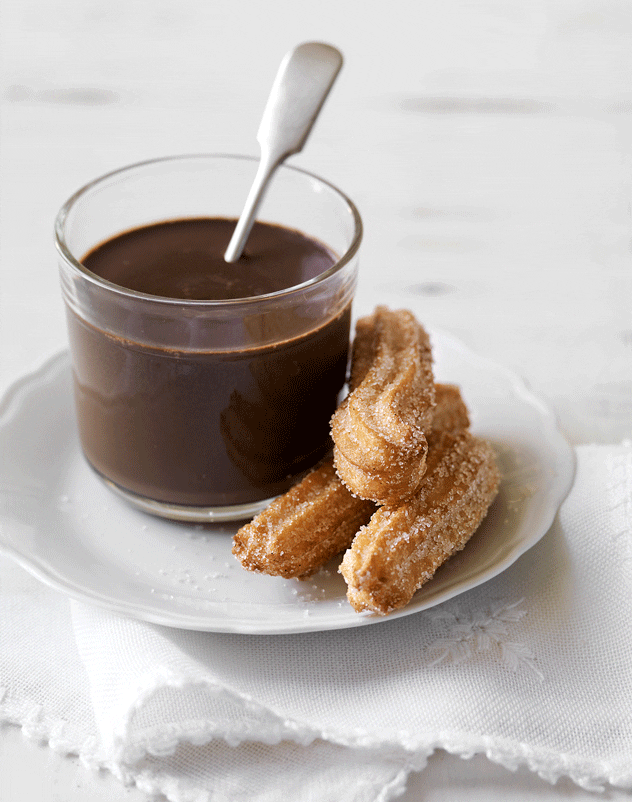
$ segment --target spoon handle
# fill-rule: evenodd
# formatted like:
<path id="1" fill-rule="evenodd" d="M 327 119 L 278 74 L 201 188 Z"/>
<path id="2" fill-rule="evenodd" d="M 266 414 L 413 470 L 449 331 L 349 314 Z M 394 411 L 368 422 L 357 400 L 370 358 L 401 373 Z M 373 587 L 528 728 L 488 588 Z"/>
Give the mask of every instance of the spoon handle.
<path id="1" fill-rule="evenodd" d="M 342 56 L 336 48 L 322 43 L 310 42 L 299 45 L 285 56 L 279 68 L 262 117 L 257 136 L 261 151 L 259 166 L 243 210 L 224 257 L 227 262 L 236 262 L 241 255 L 269 181 L 275 170 L 284 159 L 302 149 L 317 117 L 342 65 Z"/>

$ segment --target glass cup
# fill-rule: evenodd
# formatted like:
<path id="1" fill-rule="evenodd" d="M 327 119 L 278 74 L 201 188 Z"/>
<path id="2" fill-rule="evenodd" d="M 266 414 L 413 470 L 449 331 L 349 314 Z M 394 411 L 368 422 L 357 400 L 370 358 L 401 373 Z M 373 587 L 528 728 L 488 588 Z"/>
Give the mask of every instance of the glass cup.
<path id="1" fill-rule="evenodd" d="M 111 488 L 141 510 L 168 518 L 192 521 L 217 521 L 246 518 L 255 514 L 324 456 L 330 447 L 329 422 L 345 380 L 352 300 L 356 284 L 362 227 L 357 208 L 342 192 L 324 180 L 299 169 L 282 165 L 271 183 L 259 218 L 300 232 L 328 247 L 338 259 L 329 270 L 297 286 L 263 295 L 231 300 L 192 300 L 167 298 L 130 290 L 99 277 L 82 265 L 82 258 L 100 244 L 130 230 L 158 222 L 205 217 L 238 218 L 256 170 L 256 159 L 231 155 L 201 155 L 159 159 L 130 166 L 94 180 L 70 198 L 56 218 L 56 236 L 62 292 L 66 307 L 80 442 L 87 461 Z"/>

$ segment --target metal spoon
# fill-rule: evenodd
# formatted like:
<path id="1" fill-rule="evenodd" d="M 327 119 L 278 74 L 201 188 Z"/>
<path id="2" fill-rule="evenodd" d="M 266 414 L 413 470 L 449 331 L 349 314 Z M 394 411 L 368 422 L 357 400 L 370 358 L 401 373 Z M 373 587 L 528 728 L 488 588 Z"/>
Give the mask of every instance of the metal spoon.
<path id="1" fill-rule="evenodd" d="M 281 63 L 270 93 L 257 134 L 261 155 L 257 172 L 243 210 L 224 256 L 228 263 L 236 262 L 240 257 L 255 220 L 256 214 L 268 184 L 275 170 L 288 156 L 301 150 L 342 65 L 342 54 L 335 48 L 324 43 L 310 42 L 298 46 L 287 54 Z"/>

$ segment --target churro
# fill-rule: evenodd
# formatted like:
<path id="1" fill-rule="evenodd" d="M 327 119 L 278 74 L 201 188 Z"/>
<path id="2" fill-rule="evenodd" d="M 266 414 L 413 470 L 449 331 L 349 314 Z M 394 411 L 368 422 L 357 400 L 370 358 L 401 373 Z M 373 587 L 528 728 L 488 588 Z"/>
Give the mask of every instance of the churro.
<path id="1" fill-rule="evenodd" d="M 453 553 L 463 548 L 481 522 L 498 490 L 499 476 L 491 446 L 465 430 L 453 432 L 437 430 L 430 438 L 426 472 L 420 489 L 414 497 L 397 506 L 383 506 L 374 513 L 368 525 L 361 528 L 343 558 L 340 569 L 348 585 L 347 597 L 355 610 L 386 614 L 407 604 L 415 593 Z"/>
<path id="2" fill-rule="evenodd" d="M 457 385 L 434 384 L 429 337 L 410 312 L 377 308 L 374 314 L 357 321 L 349 383 L 349 394 L 332 417 L 333 454 L 235 534 L 232 551 L 245 569 L 278 576 L 306 578 L 338 554 L 345 552 L 340 569 L 347 583 L 347 598 L 355 610 L 386 614 L 407 604 L 415 593 L 453 553 L 463 548 L 483 519 L 498 490 L 499 475 L 491 445 L 471 434 L 468 411 Z"/>
<path id="3" fill-rule="evenodd" d="M 377 507 L 373 502 L 354 497 L 337 476 L 330 458 L 323 463 L 236 533 L 233 550 L 245 569 L 287 577 L 306 577 L 350 546 L 358 528 L 367 523 Z M 437 403 L 434 412 L 433 429 L 449 430 L 468 427 L 467 411 L 457 386 L 436 384 Z"/>
<path id="4" fill-rule="evenodd" d="M 306 577 L 320 568 L 332 558 L 349 547 L 358 529 L 368 522 L 376 507 L 374 503 L 354 497 L 339 480 L 329 458 L 283 495 L 278 497 L 249 523 L 241 527 L 233 538 L 233 553 L 247 570 L 285 577 Z"/>
<path id="5" fill-rule="evenodd" d="M 435 389 L 436 404 L 434 409 L 431 427 L 431 433 L 444 432 L 456 432 L 469 427 L 470 423 L 469 414 L 465 403 L 462 397 L 460 389 L 457 385 L 437 383 Z"/>
<path id="6" fill-rule="evenodd" d="M 405 310 L 394 311 L 378 306 L 373 314 L 358 321 L 353 351 L 349 393 L 332 417 L 332 435 L 334 442 L 334 463 L 341 480 L 355 495 L 384 504 L 393 504 L 410 496 L 419 488 L 425 469 L 427 447 L 426 433 L 430 430 L 435 402 L 435 388 L 432 371 L 432 353 L 428 335 L 411 313 Z"/>

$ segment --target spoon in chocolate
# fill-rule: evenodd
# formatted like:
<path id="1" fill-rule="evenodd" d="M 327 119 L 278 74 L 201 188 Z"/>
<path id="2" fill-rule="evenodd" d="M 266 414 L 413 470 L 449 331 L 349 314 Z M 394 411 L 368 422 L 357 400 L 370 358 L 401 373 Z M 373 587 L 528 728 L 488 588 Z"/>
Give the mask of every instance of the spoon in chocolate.
<path id="1" fill-rule="evenodd" d="M 224 256 L 228 263 L 235 263 L 241 255 L 267 187 L 277 167 L 289 156 L 301 150 L 342 65 L 342 55 L 337 49 L 324 43 L 308 42 L 298 46 L 286 54 L 279 68 L 266 105 L 257 134 L 261 154 L 258 168 L 244 207 Z"/>

